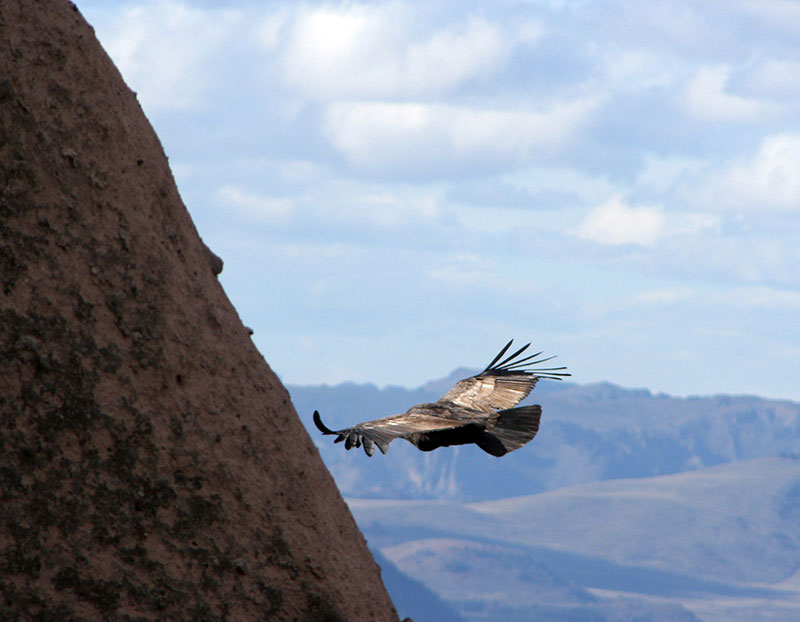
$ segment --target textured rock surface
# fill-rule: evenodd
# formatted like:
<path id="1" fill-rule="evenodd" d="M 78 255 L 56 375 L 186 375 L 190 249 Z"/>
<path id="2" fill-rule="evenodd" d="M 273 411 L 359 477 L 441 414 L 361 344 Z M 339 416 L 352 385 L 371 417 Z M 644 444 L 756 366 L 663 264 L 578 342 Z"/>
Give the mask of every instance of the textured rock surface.
<path id="1" fill-rule="evenodd" d="M 362 537 L 290 403 L 287 393 L 253 345 L 213 273 L 219 269 L 204 247 L 179 196 L 159 142 L 130 91 L 77 10 L 65 0 L 1 0 L 0 11 L 0 585 L 2 620 L 266 620 L 394 620 L 398 619 Z"/>

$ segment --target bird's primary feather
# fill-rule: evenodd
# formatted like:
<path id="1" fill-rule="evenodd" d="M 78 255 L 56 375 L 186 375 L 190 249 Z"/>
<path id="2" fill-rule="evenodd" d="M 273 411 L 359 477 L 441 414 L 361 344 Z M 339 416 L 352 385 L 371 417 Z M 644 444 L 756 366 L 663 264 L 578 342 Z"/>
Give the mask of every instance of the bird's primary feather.
<path id="1" fill-rule="evenodd" d="M 397 438 L 404 438 L 423 451 L 428 451 L 444 446 L 474 443 L 490 454 L 500 456 L 524 445 L 537 434 L 542 408 L 538 405 L 513 408 L 529 395 L 540 378 L 560 380 L 570 374 L 565 372 L 565 367 L 532 368 L 554 357 L 538 358 L 542 352 L 519 358 L 531 344 L 526 345 L 507 357 L 503 358 L 513 343 L 511 339 L 482 372 L 460 381 L 437 402 L 414 405 L 406 413 L 365 422 L 339 430 L 332 430 L 323 423 L 318 411 L 314 412 L 313 419 L 316 426 L 324 435 L 337 435 L 335 442 L 344 442 L 347 449 L 363 446 L 368 456 L 372 456 L 376 447 L 385 454 L 391 441 Z"/>

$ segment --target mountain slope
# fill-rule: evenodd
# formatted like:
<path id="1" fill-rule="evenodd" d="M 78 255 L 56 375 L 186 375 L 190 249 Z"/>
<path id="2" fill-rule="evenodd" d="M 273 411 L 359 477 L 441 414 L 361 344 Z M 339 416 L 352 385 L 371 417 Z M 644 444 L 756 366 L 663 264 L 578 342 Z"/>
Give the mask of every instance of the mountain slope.
<path id="1" fill-rule="evenodd" d="M 364 533 L 398 568 L 417 577 L 468 615 L 470 611 L 495 612 L 488 619 L 503 619 L 496 607 L 561 607 L 567 607 L 576 615 L 601 615 L 596 605 L 607 606 L 609 595 L 656 605 L 672 605 L 694 610 L 706 620 L 755 619 L 784 620 L 799 612 L 800 594 L 790 581 L 800 566 L 800 534 L 797 529 L 800 512 L 800 460 L 769 458 L 738 462 L 687 473 L 643 479 L 598 482 L 527 496 L 479 503 L 349 499 L 349 503 Z M 637 619 L 657 619 L 665 612 L 657 607 Z M 758 609 L 774 612 L 761 618 L 753 614 Z"/>
<path id="2" fill-rule="evenodd" d="M 466 622 L 461 616 L 439 596 L 420 580 L 418 576 L 412 573 L 404 574 L 377 549 L 371 547 L 375 560 L 381 567 L 381 575 L 384 583 L 400 615 L 411 618 L 414 622 Z"/>
<path id="3" fill-rule="evenodd" d="M 484 500 L 539 492 L 590 481 L 678 473 L 749 458 L 800 454 L 800 404 L 743 396 L 720 396 L 680 398 L 652 394 L 644 390 L 626 390 L 607 383 L 583 386 L 541 381 L 525 403 L 541 403 L 543 407 L 542 424 L 537 438 L 529 445 L 498 460 L 471 446 L 448 448 L 424 455 L 403 441 L 394 442 L 388 455 L 369 459 L 357 452 L 347 453 L 320 436 L 311 424 L 310 412 L 318 408 L 333 427 L 403 411 L 416 402 L 436 400 L 455 379 L 469 373 L 465 370 L 415 390 L 349 384 L 332 387 L 289 387 L 293 400 L 342 491 L 348 496 L 396 498 L 444 498 Z"/>

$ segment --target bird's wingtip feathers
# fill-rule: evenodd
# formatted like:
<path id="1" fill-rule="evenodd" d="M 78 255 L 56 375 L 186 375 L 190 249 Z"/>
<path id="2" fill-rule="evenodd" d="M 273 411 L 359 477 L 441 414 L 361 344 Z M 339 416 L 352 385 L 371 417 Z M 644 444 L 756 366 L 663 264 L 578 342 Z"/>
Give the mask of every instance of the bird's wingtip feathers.
<path id="1" fill-rule="evenodd" d="M 537 358 L 544 352 L 540 351 L 522 358 L 517 358 L 531 346 L 530 342 L 502 360 L 502 358 L 513 343 L 512 338 L 491 362 L 481 373 L 508 374 L 515 374 L 532 375 L 540 378 L 556 380 L 561 380 L 572 375 L 564 371 L 567 367 L 532 368 L 531 365 L 538 365 L 557 357 L 551 356 L 544 358 Z"/>

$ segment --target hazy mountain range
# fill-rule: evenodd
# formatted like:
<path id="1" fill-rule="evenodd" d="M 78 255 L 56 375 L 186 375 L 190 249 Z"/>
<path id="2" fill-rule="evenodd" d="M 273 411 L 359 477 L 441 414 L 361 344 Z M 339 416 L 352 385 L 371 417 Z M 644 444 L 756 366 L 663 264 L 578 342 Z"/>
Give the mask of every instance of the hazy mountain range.
<path id="1" fill-rule="evenodd" d="M 455 381 L 472 372 L 464 369 L 415 390 L 348 384 L 331 387 L 290 387 L 292 398 L 374 551 L 383 557 L 384 579 L 402 614 L 417 620 L 601 620 L 775 620 L 800 619 L 800 459 L 800 404 L 748 396 L 675 397 L 603 384 L 540 383 L 528 401 L 542 404 L 544 411 L 540 433 L 530 445 L 499 460 L 471 446 L 422 453 L 403 441 L 394 441 L 388 455 L 369 458 L 360 450 L 348 452 L 317 434 L 309 415 L 318 408 L 331 428 L 406 410 L 413 403 L 438 399 Z M 431 590 L 445 609 L 437 610 L 417 590 Z M 412 613 L 402 602 L 427 605 Z"/>
<path id="2" fill-rule="evenodd" d="M 413 390 L 392 387 L 379 389 L 371 385 L 344 384 L 333 387 L 290 387 L 293 401 L 345 496 L 376 498 L 443 498 L 469 500 L 486 500 L 536 493 L 571 485 L 610 479 L 648 477 L 682 472 L 758 457 L 800 455 L 800 404 L 745 396 L 724 396 L 675 398 L 642 390 L 627 390 L 610 384 L 580 385 L 542 381 L 525 403 L 541 403 L 543 407 L 542 426 L 536 439 L 523 449 L 497 460 L 474 446 L 455 447 L 428 453 L 420 452 L 403 440 L 393 442 L 387 455 L 368 458 L 360 450 L 347 452 L 328 438 L 323 440 L 311 422 L 311 413 L 318 408 L 329 427 L 341 427 L 356 422 L 405 411 L 411 404 L 438 399 L 458 379 L 472 372 L 463 368 L 443 379 Z"/>

